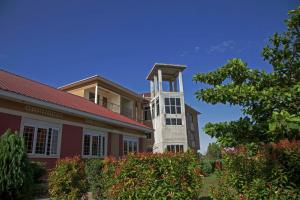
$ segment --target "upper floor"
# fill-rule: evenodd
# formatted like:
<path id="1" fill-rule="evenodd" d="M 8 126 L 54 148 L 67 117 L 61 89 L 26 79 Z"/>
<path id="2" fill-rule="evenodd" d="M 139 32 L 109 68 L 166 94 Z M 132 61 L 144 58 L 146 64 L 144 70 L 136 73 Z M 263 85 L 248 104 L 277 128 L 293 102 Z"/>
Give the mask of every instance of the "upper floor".
<path id="1" fill-rule="evenodd" d="M 80 96 L 106 108 L 112 111 L 133 119 L 137 121 L 141 121 L 142 117 L 142 105 L 143 97 L 136 93 L 122 86 L 104 78 L 100 76 L 96 75 L 96 76 L 89 77 L 69 84 L 61 87 L 59 89 L 75 95 Z"/>

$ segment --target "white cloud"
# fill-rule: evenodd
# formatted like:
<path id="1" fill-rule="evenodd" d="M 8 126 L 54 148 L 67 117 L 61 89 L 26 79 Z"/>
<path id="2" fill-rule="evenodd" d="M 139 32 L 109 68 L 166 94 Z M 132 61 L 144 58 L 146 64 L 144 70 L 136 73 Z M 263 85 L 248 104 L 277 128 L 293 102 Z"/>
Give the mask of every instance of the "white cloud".
<path id="1" fill-rule="evenodd" d="M 235 49 L 236 43 L 232 40 L 228 40 L 224 41 L 216 45 L 211 46 L 209 49 L 209 53 L 220 52 L 218 53 L 223 53 L 229 50 L 231 50 Z"/>

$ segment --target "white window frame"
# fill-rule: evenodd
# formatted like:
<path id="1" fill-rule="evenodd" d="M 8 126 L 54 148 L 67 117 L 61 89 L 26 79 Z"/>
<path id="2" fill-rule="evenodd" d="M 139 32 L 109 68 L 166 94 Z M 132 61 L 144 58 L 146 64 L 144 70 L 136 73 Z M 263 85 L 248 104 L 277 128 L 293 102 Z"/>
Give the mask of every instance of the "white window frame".
<path id="1" fill-rule="evenodd" d="M 21 136 L 24 137 L 24 127 L 26 126 L 35 128 L 34 129 L 33 141 L 32 148 L 32 153 L 28 153 L 26 154 L 30 157 L 45 158 L 59 158 L 60 156 L 61 135 L 62 129 L 61 125 L 55 123 L 49 122 L 33 119 L 28 118 L 24 118 L 23 121 L 21 128 Z M 45 146 L 45 152 L 44 154 L 40 154 L 36 153 L 37 133 L 39 128 L 46 129 L 47 129 L 46 139 Z M 51 154 L 52 150 L 52 140 L 50 143 L 50 155 L 47 155 L 47 151 L 48 137 L 50 127 L 53 130 L 57 130 L 58 135 L 57 142 L 57 150 L 56 148 L 57 153 L 55 154 Z"/>
<path id="2" fill-rule="evenodd" d="M 123 155 L 125 155 L 124 150 L 124 143 L 125 141 L 128 142 L 127 147 L 127 152 L 126 156 L 128 153 L 130 153 L 134 151 L 129 152 L 129 144 L 128 146 L 129 142 L 132 142 L 137 144 L 137 151 L 136 153 L 140 152 L 139 151 L 139 139 L 138 137 L 128 136 L 124 136 L 123 139 L 123 150 L 122 148 L 123 152 Z"/>
<path id="3" fill-rule="evenodd" d="M 82 137 L 82 157 L 85 158 L 105 158 L 103 157 L 107 156 L 107 142 L 108 136 L 107 138 L 107 133 L 99 130 L 85 129 L 84 129 Z M 92 155 L 92 137 L 95 136 L 100 136 L 104 138 L 105 138 L 104 148 L 104 152 L 103 155 L 97 156 L 99 155 Z M 90 137 L 90 146 L 89 155 L 84 155 L 84 139 L 85 135 L 89 135 Z M 101 148 L 103 148 L 102 145 Z"/>

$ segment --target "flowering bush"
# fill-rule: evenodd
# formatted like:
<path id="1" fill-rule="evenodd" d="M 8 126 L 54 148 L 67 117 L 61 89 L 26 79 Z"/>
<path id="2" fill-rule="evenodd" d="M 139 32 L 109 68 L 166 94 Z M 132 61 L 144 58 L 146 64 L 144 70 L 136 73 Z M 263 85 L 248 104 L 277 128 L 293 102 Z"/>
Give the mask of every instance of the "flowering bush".
<path id="1" fill-rule="evenodd" d="M 216 199 L 245 199 L 249 200 L 260 199 L 300 199 L 300 191 L 297 189 L 300 188 L 300 141 L 293 141 L 283 140 L 276 144 L 270 144 L 258 146 L 253 145 L 245 146 L 241 146 L 237 148 L 225 151 L 223 159 L 224 163 L 224 171 L 220 174 L 219 187 L 212 190 L 213 198 Z"/>
<path id="2" fill-rule="evenodd" d="M 52 199 L 63 200 L 76 199 L 80 199 L 86 195 L 88 188 L 85 171 L 85 164 L 83 160 L 79 157 L 75 157 L 71 158 L 63 159 L 58 161 L 55 168 L 50 172 L 48 182 L 49 180 L 49 194 Z"/>
<path id="3" fill-rule="evenodd" d="M 146 153 L 140 154 L 131 154 L 121 160 L 118 161 L 113 158 L 108 158 L 104 161 L 103 174 L 103 178 L 100 182 L 104 184 L 102 192 L 104 199 L 163 199 L 161 198 L 170 199 L 197 199 L 200 195 L 200 193 L 202 178 L 199 162 L 194 153 L 188 152 L 187 153 L 175 154 L 171 153 L 157 154 Z"/>

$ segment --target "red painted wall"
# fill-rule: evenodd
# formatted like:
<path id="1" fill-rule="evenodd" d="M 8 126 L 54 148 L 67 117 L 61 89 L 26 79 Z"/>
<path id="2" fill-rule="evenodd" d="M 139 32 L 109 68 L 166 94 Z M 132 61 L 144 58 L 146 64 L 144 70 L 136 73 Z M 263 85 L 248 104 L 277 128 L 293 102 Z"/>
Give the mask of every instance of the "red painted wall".
<path id="1" fill-rule="evenodd" d="M 13 131 L 20 131 L 21 120 L 21 116 L 11 115 L 12 114 L 2 113 L 0 111 L 0 135 L 4 134 L 4 133 L 7 129 L 11 129 Z"/>
<path id="2" fill-rule="evenodd" d="M 69 125 L 63 124 L 62 134 L 61 145 L 61 154 L 60 152 L 61 158 L 70 157 L 72 157 L 77 155 L 81 155 L 82 153 L 82 145 L 83 129 L 84 128 L 80 127 Z"/>
<path id="3" fill-rule="evenodd" d="M 143 138 L 139 138 L 139 152 L 144 152 L 144 139 Z"/>
<path id="4" fill-rule="evenodd" d="M 31 161 L 33 161 L 45 163 L 47 169 L 50 170 L 54 168 L 56 164 L 57 159 L 55 158 L 30 158 Z"/>

